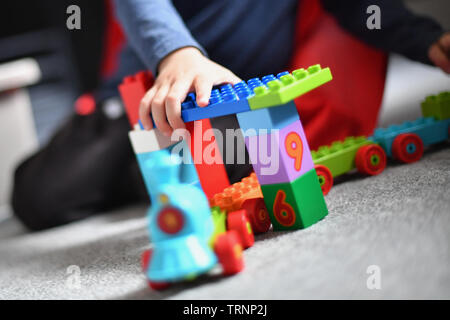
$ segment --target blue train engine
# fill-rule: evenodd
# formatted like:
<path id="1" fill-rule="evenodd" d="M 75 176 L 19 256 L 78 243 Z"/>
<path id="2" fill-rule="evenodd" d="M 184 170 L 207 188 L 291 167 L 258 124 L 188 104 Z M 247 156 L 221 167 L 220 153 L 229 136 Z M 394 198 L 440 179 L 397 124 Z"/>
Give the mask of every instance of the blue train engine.
<path id="1" fill-rule="evenodd" d="M 142 266 L 147 277 L 150 287 L 154 289 L 163 289 L 173 282 L 192 279 L 201 274 L 208 272 L 220 263 L 225 274 L 233 274 L 241 271 L 243 267 L 242 246 L 238 234 L 234 231 L 217 233 L 214 216 L 221 215 L 220 212 L 211 213 L 208 200 L 203 192 L 195 184 L 184 183 L 180 177 L 180 158 L 165 149 L 153 152 L 141 164 L 145 182 L 151 191 L 152 204 L 148 212 L 150 238 L 153 246 L 142 254 Z"/>

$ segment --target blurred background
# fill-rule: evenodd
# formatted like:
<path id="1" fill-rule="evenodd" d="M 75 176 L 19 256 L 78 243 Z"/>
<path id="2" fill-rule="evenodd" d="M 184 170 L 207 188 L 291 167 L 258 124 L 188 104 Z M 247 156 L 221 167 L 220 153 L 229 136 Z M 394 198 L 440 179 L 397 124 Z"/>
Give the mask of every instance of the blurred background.
<path id="1" fill-rule="evenodd" d="M 11 188 L 11 181 L 13 170 L 21 160 L 41 146 L 46 144 L 52 135 L 73 112 L 74 102 L 81 94 L 95 90 L 102 78 L 114 71 L 110 66 L 112 54 L 107 56 L 106 52 L 111 43 L 111 36 L 105 31 L 112 28 L 107 16 L 112 14 L 112 8 L 109 1 L 98 0 L 56 1 L 52 0 L 32 1 L 19 0 L 17 1 L 3 1 L 0 13 L 0 126 L 1 133 L 0 144 L 0 216 L 7 211 Z M 81 9 L 82 30 L 70 30 L 66 27 L 67 7 L 73 4 L 78 5 Z"/>
<path id="2" fill-rule="evenodd" d="M 114 72 L 116 51 L 112 52 L 107 48 L 114 48 L 120 34 L 111 19 L 111 2 L 102 0 L 57 0 L 46 0 L 34 1 L 17 0 L 2 2 L 0 13 L 0 155 L 0 218 L 8 212 L 8 204 L 13 170 L 22 159 L 47 142 L 53 133 L 73 111 L 74 100 L 81 94 L 95 90 L 102 78 Z M 380 126 L 420 117 L 418 102 L 428 95 L 450 88 L 450 79 L 437 69 L 412 62 L 393 54 L 390 58 L 382 109 L 379 119 Z M 407 5 L 414 11 L 435 17 L 445 28 L 450 29 L 450 0 L 406 0 Z M 82 30 L 68 30 L 66 26 L 67 6 L 75 4 L 81 8 L 82 18 Z"/>

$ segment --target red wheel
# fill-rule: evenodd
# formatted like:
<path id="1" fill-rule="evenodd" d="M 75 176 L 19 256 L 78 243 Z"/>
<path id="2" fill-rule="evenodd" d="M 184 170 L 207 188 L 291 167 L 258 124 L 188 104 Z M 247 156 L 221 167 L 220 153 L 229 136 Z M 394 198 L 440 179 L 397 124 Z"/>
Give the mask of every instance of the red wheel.
<path id="1" fill-rule="evenodd" d="M 218 236 L 214 245 L 214 250 L 223 269 L 223 273 L 226 275 L 230 275 L 238 273 L 244 268 L 242 249 L 237 232 L 232 230 Z"/>
<path id="2" fill-rule="evenodd" d="M 319 180 L 319 183 L 323 193 L 323 195 L 327 195 L 331 189 L 333 185 L 333 177 L 330 170 L 325 166 L 323 165 L 315 165 L 315 169 Z"/>
<path id="3" fill-rule="evenodd" d="M 392 147 L 392 151 L 394 158 L 402 162 L 407 163 L 411 163 L 420 160 L 423 154 L 424 148 L 422 139 L 416 134 L 412 133 L 404 133 L 406 134 L 401 134 L 396 137 L 393 142 Z"/>
<path id="4" fill-rule="evenodd" d="M 152 252 L 150 249 L 144 251 L 141 256 L 141 267 L 144 273 L 146 273 L 148 268 Z"/>
<path id="5" fill-rule="evenodd" d="M 250 248 L 254 243 L 254 236 L 250 222 L 246 214 L 246 210 L 239 210 L 232 212 L 228 213 L 227 218 L 227 224 L 228 230 L 235 230 L 239 236 L 241 243 L 244 248 Z"/>
<path id="6" fill-rule="evenodd" d="M 163 290 L 169 287 L 170 287 L 170 283 L 162 282 L 153 282 L 149 280 L 148 281 L 148 285 L 151 289 L 159 291 L 159 290 Z"/>
<path id="7" fill-rule="evenodd" d="M 355 159 L 356 166 L 359 172 L 370 175 L 377 175 L 381 173 L 385 169 L 387 161 L 386 155 L 383 149 L 379 145 L 373 144 L 369 144 L 371 145 L 366 145 L 358 149 Z"/>
<path id="8" fill-rule="evenodd" d="M 271 225 L 271 223 L 267 208 L 264 202 L 263 198 L 254 198 L 252 199 L 248 199 L 243 202 L 241 209 L 244 209 L 250 222 L 252 229 L 255 233 L 264 233 L 268 231 Z"/>
<path id="9" fill-rule="evenodd" d="M 152 249 L 151 251 L 150 249 L 143 252 L 141 258 L 141 266 L 143 270 L 147 277 L 147 271 L 151 257 L 152 253 Z M 148 285 L 151 289 L 156 290 L 162 290 L 170 286 L 170 283 L 162 282 L 153 282 L 149 280 L 147 280 Z"/>

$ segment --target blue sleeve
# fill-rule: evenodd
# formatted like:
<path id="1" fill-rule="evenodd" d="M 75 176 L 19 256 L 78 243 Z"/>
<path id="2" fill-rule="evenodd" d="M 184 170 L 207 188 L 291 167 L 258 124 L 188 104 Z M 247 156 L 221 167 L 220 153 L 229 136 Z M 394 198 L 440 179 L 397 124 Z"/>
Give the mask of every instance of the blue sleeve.
<path id="1" fill-rule="evenodd" d="M 121 23 L 128 40 L 131 46 L 136 52 L 140 58 L 152 72 L 155 76 L 160 61 L 171 52 L 180 48 L 191 46 L 196 47 L 206 55 L 206 52 L 192 36 L 170 0 L 115 0 L 116 15 Z"/>
<path id="2" fill-rule="evenodd" d="M 400 0 L 349 0 L 345 1 L 327 0 L 322 0 L 325 9 L 335 16 L 341 26 L 364 42 L 387 52 L 396 52 L 414 60 L 429 64 L 432 64 L 428 57 L 428 51 L 430 47 L 445 32 L 437 22 L 430 18 L 417 15 L 408 10 Z M 367 12 L 367 8 L 371 5 L 379 5 L 381 14 L 381 29 L 368 30 L 366 23 L 370 15 Z"/>

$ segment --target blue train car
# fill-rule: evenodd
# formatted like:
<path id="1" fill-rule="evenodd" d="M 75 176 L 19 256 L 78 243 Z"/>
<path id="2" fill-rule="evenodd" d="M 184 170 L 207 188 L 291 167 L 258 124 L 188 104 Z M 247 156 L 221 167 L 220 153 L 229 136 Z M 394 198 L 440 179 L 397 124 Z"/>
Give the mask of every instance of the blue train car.
<path id="1" fill-rule="evenodd" d="M 192 180 L 192 175 L 185 176 L 180 171 L 183 167 L 178 156 L 170 153 L 169 149 L 165 149 L 146 153 L 138 159 L 146 186 L 151 192 L 152 205 L 148 211 L 148 227 L 152 245 L 152 249 L 145 251 L 142 257 L 142 266 L 147 277 L 150 287 L 154 289 L 163 289 L 174 282 L 191 279 L 210 270 L 220 263 L 224 274 L 233 274 L 239 272 L 243 269 L 243 260 L 240 236 L 235 230 L 226 231 L 226 223 L 227 217 L 225 212 L 210 209 L 209 202 L 202 190 Z"/>
<path id="2" fill-rule="evenodd" d="M 384 149 L 387 156 L 398 160 L 402 162 L 409 163 L 417 161 L 421 158 L 425 147 L 448 140 L 449 134 L 450 119 L 437 120 L 433 117 L 420 118 L 412 122 L 405 122 L 400 125 L 393 125 L 387 128 L 382 128 L 376 129 L 373 136 L 368 139 L 377 143 Z"/>

